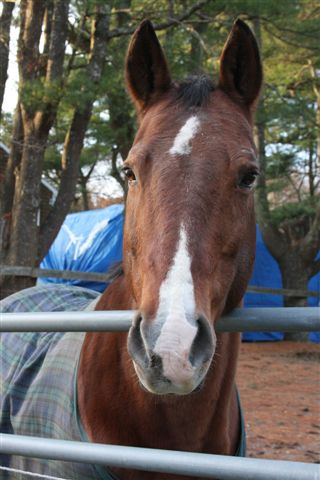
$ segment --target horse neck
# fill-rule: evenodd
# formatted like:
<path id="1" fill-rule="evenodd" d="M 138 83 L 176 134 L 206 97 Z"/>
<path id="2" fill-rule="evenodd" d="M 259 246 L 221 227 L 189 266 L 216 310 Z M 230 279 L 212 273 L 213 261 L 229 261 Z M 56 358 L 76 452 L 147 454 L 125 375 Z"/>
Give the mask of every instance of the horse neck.
<path id="1" fill-rule="evenodd" d="M 131 294 L 131 290 L 130 285 L 129 286 L 127 280 L 126 275 L 122 274 L 114 280 L 101 296 L 94 310 L 127 310 L 136 308 L 135 302 Z"/>
<path id="2" fill-rule="evenodd" d="M 234 381 L 239 342 L 238 334 L 223 333 L 218 335 L 217 348 L 213 364 L 207 375 L 205 383 L 201 390 L 186 396 L 157 396 L 144 391 L 138 381 L 126 347 L 127 333 L 106 333 L 94 332 L 86 335 L 82 350 L 78 374 L 78 404 L 81 420 L 90 440 L 97 442 L 171 449 L 229 454 L 234 454 L 237 446 L 238 438 L 238 408 Z M 134 302 L 129 293 L 125 277 L 116 280 L 102 297 L 95 309 L 130 309 L 135 307 Z"/>

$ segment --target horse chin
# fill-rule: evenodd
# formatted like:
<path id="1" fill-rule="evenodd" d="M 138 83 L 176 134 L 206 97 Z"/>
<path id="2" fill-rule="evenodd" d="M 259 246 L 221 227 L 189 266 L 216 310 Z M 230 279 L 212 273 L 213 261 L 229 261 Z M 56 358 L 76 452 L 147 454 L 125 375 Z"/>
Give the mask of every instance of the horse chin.
<path id="1" fill-rule="evenodd" d="M 205 375 L 197 382 L 193 381 L 180 385 L 175 385 L 169 380 L 164 377 L 160 379 L 147 380 L 144 374 L 142 369 L 134 362 L 133 362 L 140 386 L 145 392 L 160 396 L 184 396 L 201 391 L 205 382 Z"/>
<path id="2" fill-rule="evenodd" d="M 143 390 L 154 395 L 161 396 L 185 396 L 200 390 L 202 386 L 198 386 L 194 388 L 189 388 L 163 384 L 159 384 L 152 386 L 144 384 L 140 379 L 139 381 L 140 385 Z"/>

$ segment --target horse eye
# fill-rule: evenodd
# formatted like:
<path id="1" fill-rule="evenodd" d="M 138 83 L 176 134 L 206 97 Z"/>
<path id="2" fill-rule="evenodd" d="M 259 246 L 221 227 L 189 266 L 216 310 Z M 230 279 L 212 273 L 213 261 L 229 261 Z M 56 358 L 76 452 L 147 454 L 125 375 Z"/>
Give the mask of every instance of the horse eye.
<path id="1" fill-rule="evenodd" d="M 136 182 L 136 177 L 133 171 L 130 167 L 126 166 L 122 169 L 122 170 L 124 174 L 127 178 L 128 179 L 128 183 L 131 184 L 135 182 Z"/>
<path id="2" fill-rule="evenodd" d="M 238 185 L 241 189 L 245 189 L 249 190 L 253 188 L 255 186 L 256 180 L 259 174 L 260 173 L 256 170 L 249 170 L 241 175 L 239 180 Z"/>

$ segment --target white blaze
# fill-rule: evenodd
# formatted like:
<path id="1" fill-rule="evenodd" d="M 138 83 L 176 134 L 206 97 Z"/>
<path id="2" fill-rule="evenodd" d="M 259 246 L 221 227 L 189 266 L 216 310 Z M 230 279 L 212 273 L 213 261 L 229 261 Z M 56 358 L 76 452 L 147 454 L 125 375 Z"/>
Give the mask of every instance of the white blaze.
<path id="1" fill-rule="evenodd" d="M 197 116 L 191 116 L 181 128 L 177 135 L 171 148 L 169 151 L 170 154 L 175 155 L 180 155 L 189 154 L 191 151 L 191 141 L 197 132 L 200 126 L 200 122 Z"/>
<path id="2" fill-rule="evenodd" d="M 187 246 L 187 236 L 183 224 L 180 230 L 180 236 L 176 253 L 169 271 L 160 288 L 159 299 L 159 305 L 156 317 L 159 321 L 164 320 L 161 331 L 154 348 L 154 352 L 162 357 L 163 372 L 164 376 L 176 383 L 187 382 L 192 376 L 193 372 L 193 368 L 189 360 L 190 350 L 194 339 L 197 333 L 197 328 L 196 324 L 191 323 L 195 318 L 195 301 L 193 280 L 191 270 L 191 260 Z"/>

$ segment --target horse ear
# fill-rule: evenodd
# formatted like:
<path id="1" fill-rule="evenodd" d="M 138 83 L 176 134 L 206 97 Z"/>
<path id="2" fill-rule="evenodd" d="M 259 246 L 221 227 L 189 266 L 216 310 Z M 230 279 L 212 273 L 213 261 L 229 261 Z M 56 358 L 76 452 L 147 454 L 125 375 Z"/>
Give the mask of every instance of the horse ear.
<path id="1" fill-rule="evenodd" d="M 223 50 L 220 61 L 220 71 L 219 86 L 230 96 L 236 101 L 240 102 L 250 108 L 254 105 L 258 97 L 262 82 L 262 68 L 259 51 L 256 39 L 248 26 L 238 18 L 234 24 Z"/>
<path id="2" fill-rule="evenodd" d="M 126 60 L 125 71 L 126 80 L 129 92 L 139 112 L 145 108 L 152 98 L 168 89 L 171 84 L 171 79 L 165 56 L 154 30 L 152 23 L 148 20 L 144 20 L 137 29 L 133 35 L 128 48 Z"/>

